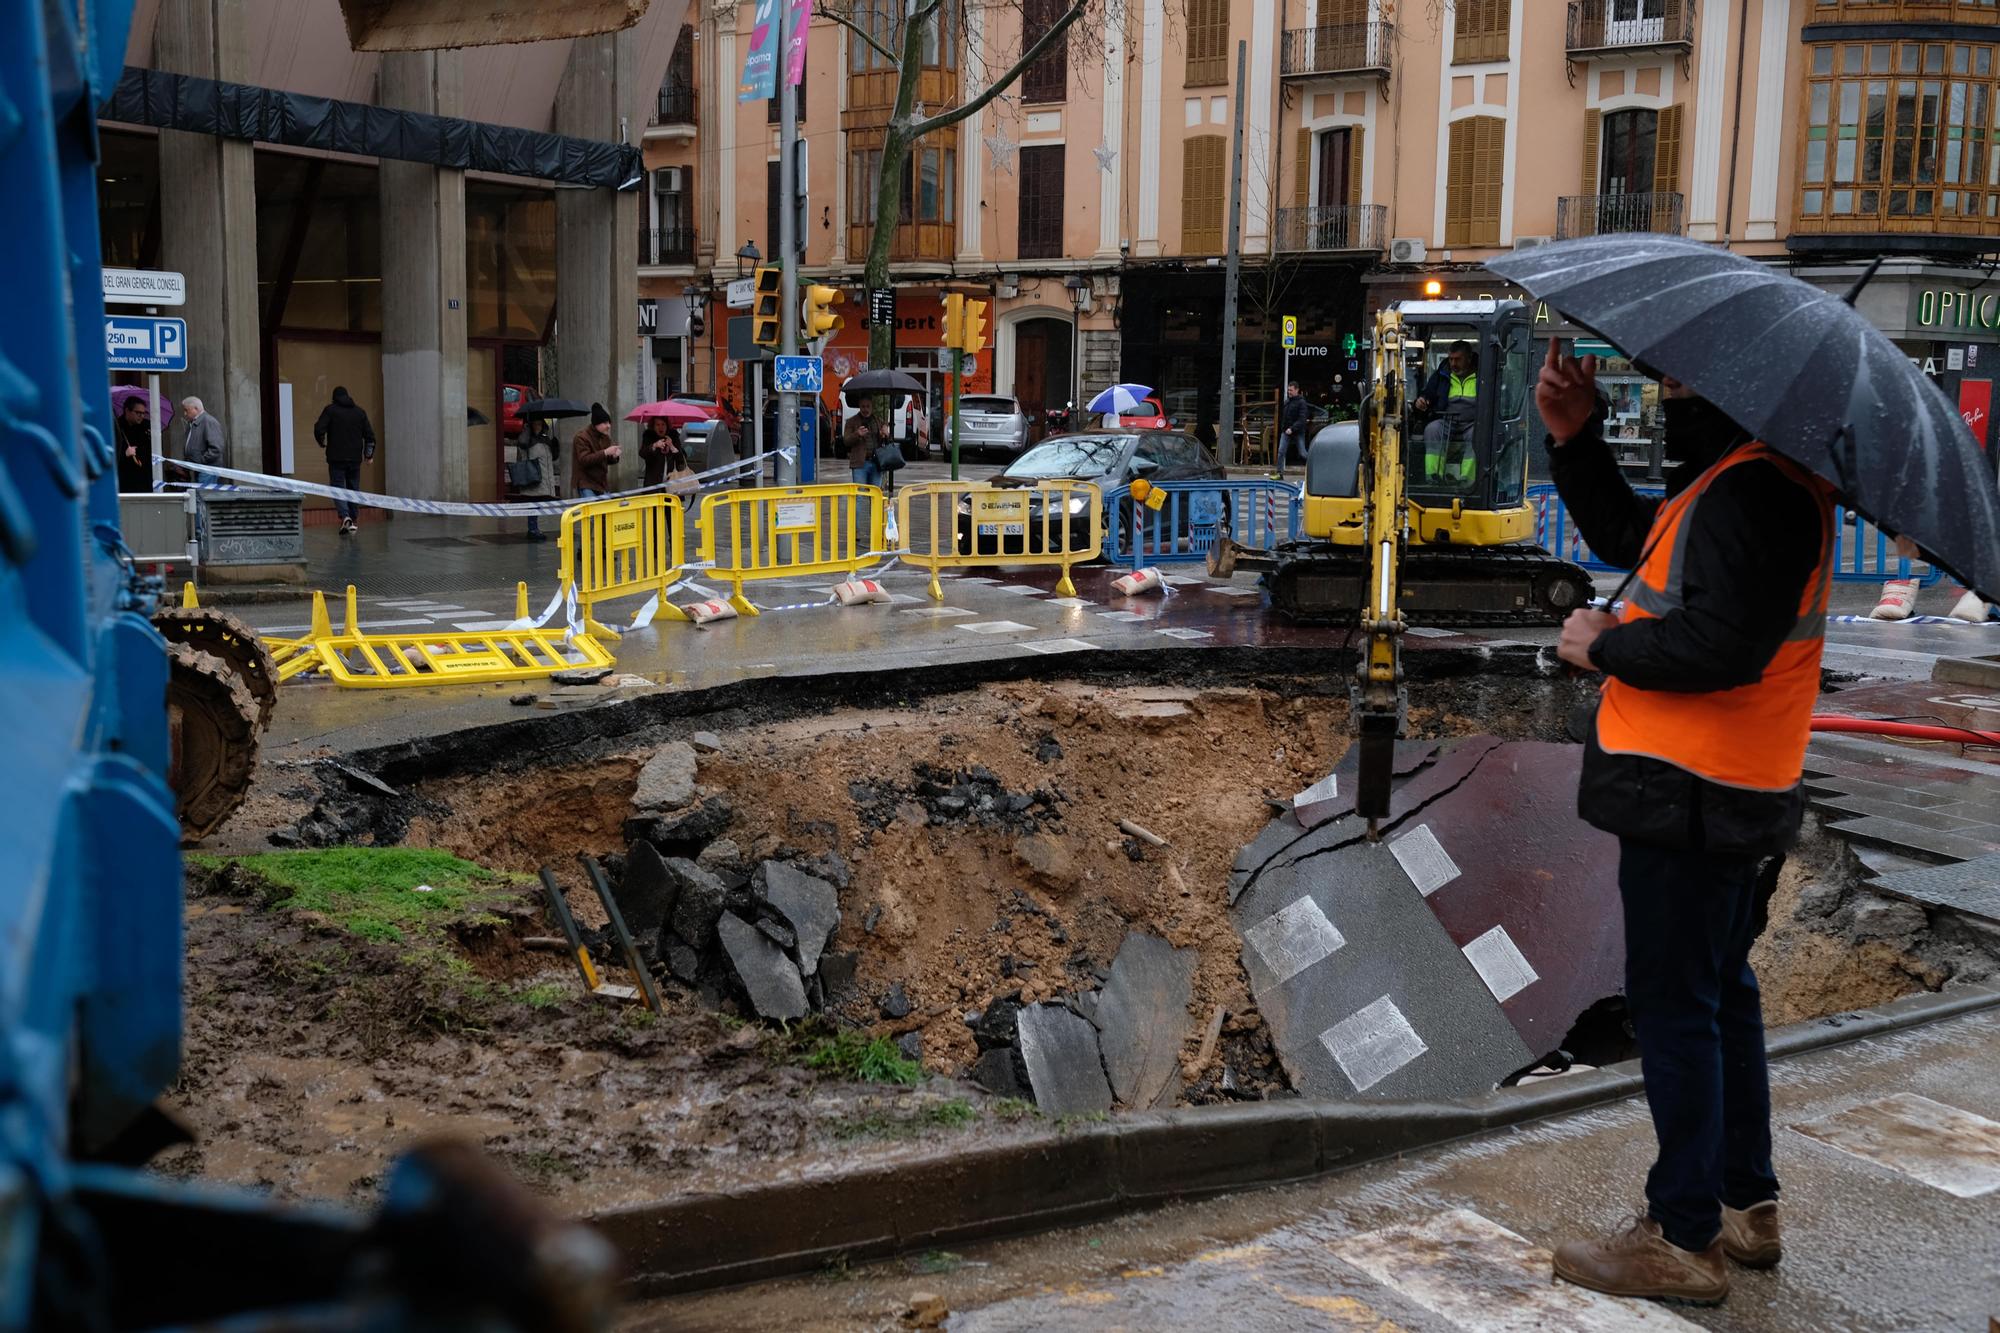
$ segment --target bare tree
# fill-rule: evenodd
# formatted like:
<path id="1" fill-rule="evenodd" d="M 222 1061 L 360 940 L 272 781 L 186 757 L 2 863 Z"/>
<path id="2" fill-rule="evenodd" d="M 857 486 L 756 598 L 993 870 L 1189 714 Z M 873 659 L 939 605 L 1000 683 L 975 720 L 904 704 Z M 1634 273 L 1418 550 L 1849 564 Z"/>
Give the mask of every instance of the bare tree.
<path id="1" fill-rule="evenodd" d="M 816 0 L 815 14 L 836 22 L 888 64 L 898 74 L 894 104 L 884 130 L 873 232 L 864 270 L 864 283 L 870 291 L 890 286 L 889 263 L 896 230 L 902 218 L 906 167 L 913 144 L 927 135 L 967 120 L 1011 87 L 1035 62 L 1064 42 L 1073 26 L 1092 12 L 1119 5 L 1120 0 L 1070 0 L 1040 34 L 1026 44 L 1005 68 L 987 72 L 985 86 L 947 109 L 926 115 L 916 104 L 926 45 L 940 39 L 934 33 L 944 5 L 976 4 L 990 11 L 1026 12 L 1019 0 Z M 887 367 L 893 363 L 894 327 L 878 324 L 871 329 L 870 364 Z M 883 33 L 884 23 L 870 20 L 893 7 L 904 11 Z M 964 66 L 970 80 L 974 61 L 983 61 L 984 52 L 970 51 Z"/>

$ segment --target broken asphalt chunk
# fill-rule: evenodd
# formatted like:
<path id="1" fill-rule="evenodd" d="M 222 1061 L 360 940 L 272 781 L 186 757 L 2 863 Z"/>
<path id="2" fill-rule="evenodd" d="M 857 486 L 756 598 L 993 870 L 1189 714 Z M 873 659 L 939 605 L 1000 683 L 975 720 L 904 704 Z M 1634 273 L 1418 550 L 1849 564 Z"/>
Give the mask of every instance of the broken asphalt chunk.
<path id="1" fill-rule="evenodd" d="M 764 861 L 754 873 L 751 886 L 757 897 L 779 913 L 791 926 L 796 934 L 799 966 L 803 974 L 810 975 L 816 971 L 825 945 L 840 921 L 836 889 L 827 882 L 780 862 Z"/>
<path id="2" fill-rule="evenodd" d="M 1125 936 L 1092 1016 L 1099 1030 L 1103 1060 L 1115 1097 L 1126 1106 L 1144 1108 L 1157 1104 L 1177 1073 L 1179 1053 L 1190 1031 L 1188 1008 L 1197 956 L 1196 950 L 1177 950 L 1157 937 L 1134 931 Z"/>
<path id="3" fill-rule="evenodd" d="M 903 983 L 897 982 L 892 984 L 880 1004 L 880 1010 L 884 1017 L 893 1020 L 907 1017 L 912 1008 Z"/>
<path id="4" fill-rule="evenodd" d="M 632 845 L 624 867 L 624 872 L 615 896 L 628 928 L 636 939 L 656 931 L 668 921 L 679 895 L 679 886 L 661 857 L 649 843 L 639 842 Z"/>
<path id="5" fill-rule="evenodd" d="M 803 1017 L 807 1011 L 804 986 L 796 966 L 780 947 L 769 940 L 756 927 L 734 915 L 725 913 L 716 922 L 717 933 L 736 973 L 743 984 L 755 1011 L 764 1018 L 787 1020 Z"/>
<path id="6" fill-rule="evenodd" d="M 633 809 L 640 811 L 672 810 L 688 805 L 694 799 L 697 762 L 695 749 L 686 742 L 674 741 L 660 747 L 640 771 L 632 801 Z"/>
<path id="7" fill-rule="evenodd" d="M 674 933 L 698 951 L 706 950 L 714 939 L 717 919 L 722 915 L 728 896 L 728 889 L 715 875 L 682 858 L 672 858 L 663 863 L 667 873 L 677 882 L 678 892 L 668 920 Z"/>
<path id="8" fill-rule="evenodd" d="M 1021 1054 L 1037 1106 L 1051 1117 L 1108 1111 L 1114 1102 L 1100 1051 L 1097 1031 L 1089 1022 L 1062 1004 L 1039 1004 L 1022 1009 L 1018 1018 Z"/>

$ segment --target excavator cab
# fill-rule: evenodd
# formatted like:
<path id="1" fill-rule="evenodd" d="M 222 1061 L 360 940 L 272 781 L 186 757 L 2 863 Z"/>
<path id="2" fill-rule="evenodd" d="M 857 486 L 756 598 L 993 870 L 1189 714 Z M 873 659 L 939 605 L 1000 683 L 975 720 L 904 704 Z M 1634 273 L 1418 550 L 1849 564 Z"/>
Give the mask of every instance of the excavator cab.
<path id="1" fill-rule="evenodd" d="M 1299 533 L 1292 540 L 1259 550 L 1219 542 L 1211 570 L 1263 569 L 1274 610 L 1302 623 L 1352 623 L 1359 614 L 1368 575 L 1366 501 L 1362 489 L 1373 449 L 1395 454 L 1391 441 L 1401 440 L 1399 457 L 1373 457 L 1372 470 L 1399 468 L 1404 510 L 1401 610 L 1417 624 L 1490 626 L 1556 624 L 1593 595 L 1587 573 L 1533 545 L 1535 514 L 1527 496 L 1529 399 L 1533 365 L 1529 310 L 1519 300 L 1409 300 L 1384 311 L 1378 324 L 1393 326 L 1398 356 L 1389 371 L 1402 379 L 1387 401 L 1400 404 L 1401 431 L 1381 429 L 1371 418 L 1375 396 L 1365 395 L 1362 420 L 1329 425 L 1310 446 Z"/>

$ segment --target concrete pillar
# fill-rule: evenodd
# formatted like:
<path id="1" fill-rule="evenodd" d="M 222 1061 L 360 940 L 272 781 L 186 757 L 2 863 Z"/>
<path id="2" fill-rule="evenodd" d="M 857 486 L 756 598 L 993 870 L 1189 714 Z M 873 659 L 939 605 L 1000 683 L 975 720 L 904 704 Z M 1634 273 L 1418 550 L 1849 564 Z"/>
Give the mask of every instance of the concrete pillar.
<path id="1" fill-rule="evenodd" d="M 174 313 L 188 320 L 188 371 L 168 378 L 162 388 L 176 402 L 187 396 L 198 396 L 225 427 L 228 466 L 258 471 L 264 467 L 260 381 L 261 360 L 253 145 L 165 129 L 159 135 L 162 217 L 161 267 L 186 275 L 188 303 Z M 163 71 L 230 81 L 245 81 L 249 69 L 247 0 L 160 0 L 154 36 L 156 66 Z M 179 430 L 166 445 L 172 456 L 180 454 Z"/>
<path id="2" fill-rule="evenodd" d="M 557 188 L 557 396 L 604 403 L 616 421 L 637 402 L 641 341 L 637 332 L 637 236 L 640 190 Z M 554 129 L 556 133 L 610 142 L 629 141 L 632 110 L 652 93 L 637 87 L 636 36 L 630 31 L 574 40 L 555 101 Z M 639 484 L 638 433 L 621 422 L 615 435 L 627 448 L 611 479 L 615 489 Z M 564 448 L 565 463 L 573 460 L 573 451 Z"/>
<path id="3" fill-rule="evenodd" d="M 384 441 L 385 485 L 391 494 L 440 499 L 495 498 L 469 495 L 466 377 L 467 352 L 465 188 L 463 171 L 384 159 L 379 166 L 382 270 L 382 405 L 377 427 Z M 460 115 L 462 104 L 462 54 L 452 51 L 384 54 L 380 68 L 378 100 L 382 106 L 445 116 Z"/>

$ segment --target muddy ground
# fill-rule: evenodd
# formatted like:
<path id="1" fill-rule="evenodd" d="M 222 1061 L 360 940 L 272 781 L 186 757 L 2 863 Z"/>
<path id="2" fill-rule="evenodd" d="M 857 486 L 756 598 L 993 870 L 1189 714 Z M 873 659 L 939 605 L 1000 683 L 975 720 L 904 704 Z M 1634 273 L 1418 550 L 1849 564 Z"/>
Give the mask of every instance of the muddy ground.
<path id="1" fill-rule="evenodd" d="M 230 825 L 224 850 L 295 841 L 345 817 L 360 840 L 444 849 L 508 876 L 434 940 L 360 938 L 339 921 L 273 905 L 282 896 L 233 869 L 190 876 L 186 1071 L 171 1100 L 202 1140 L 163 1159 L 164 1169 L 263 1185 L 286 1195 L 364 1196 L 398 1146 L 432 1133 L 469 1134 L 534 1185 L 580 1211 L 969 1135 L 1018 1133 L 1033 1108 L 989 1096 L 963 1079 L 977 1051 L 967 1019 L 1001 996 L 1029 1003 L 1095 987 L 1132 929 L 1200 952 L 1189 1016 L 1198 1035 L 1218 1008 L 1226 1017 L 1220 1042 L 1189 1040 L 1182 1056 L 1181 1101 L 1287 1095 L 1245 982 L 1224 893 L 1230 861 L 1293 793 L 1323 776 L 1347 748 L 1346 707 L 1320 684 L 1118 686 L 1058 682 L 993 684 L 907 704 L 787 715 L 745 710 L 656 727 L 576 752 L 434 778 L 354 816 L 355 782 L 306 764 L 261 773 L 259 802 Z M 698 779 L 733 803 L 725 853 L 743 864 L 786 859 L 841 880 L 842 921 L 828 950 L 858 953 L 857 984 L 821 1018 L 781 1031 L 666 982 L 664 1017 L 588 999 L 544 916 L 531 872 L 555 865 L 585 926 L 603 921 L 575 868 L 578 851 L 618 860 L 638 769 L 658 745 L 704 727 L 716 736 Z M 1758 960 L 1773 1023 L 1852 1008 L 1937 984 L 1970 964 L 1902 915 L 1857 903 L 1850 853 L 1818 838 L 1785 874 Z M 855 1081 L 805 1064 L 835 1025 L 902 1041 L 930 1075 L 914 1088 Z M 1505 739 L 1555 739 L 1561 699 L 1497 711 L 1466 691 L 1436 690 L 1439 706 L 1412 714 L 1412 732 L 1448 737 L 1514 719 Z M 1165 839 L 1163 848 L 1119 830 L 1123 818 Z M 939 790 L 990 794 L 958 810 Z"/>

